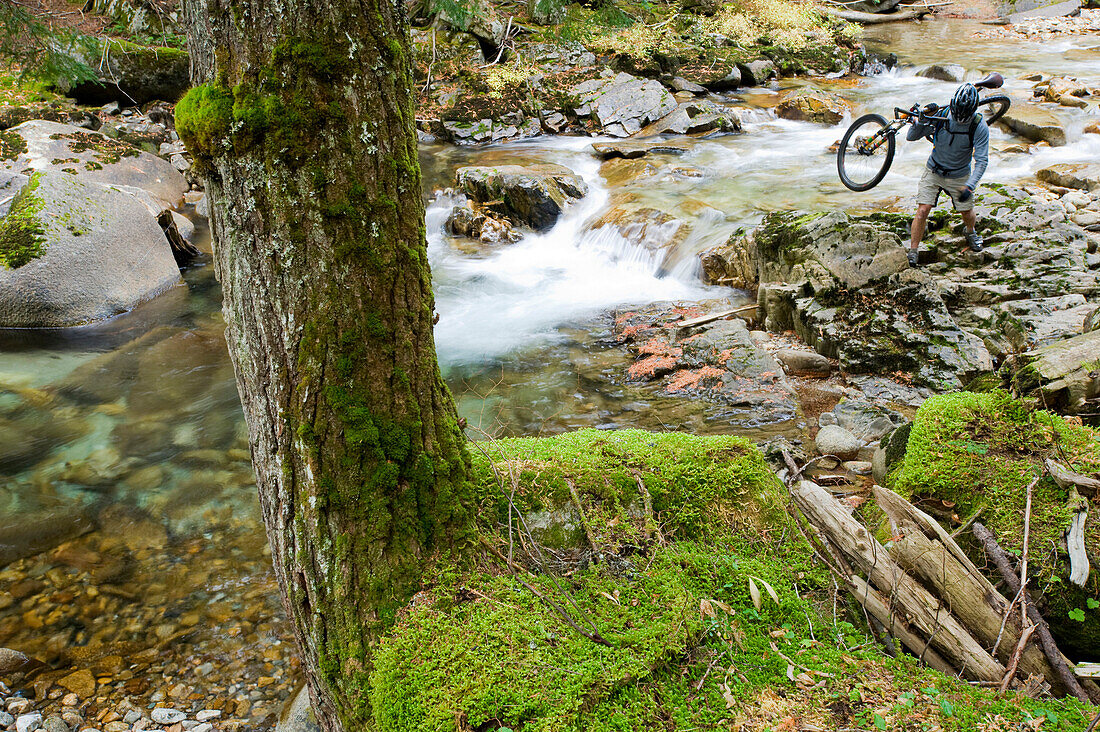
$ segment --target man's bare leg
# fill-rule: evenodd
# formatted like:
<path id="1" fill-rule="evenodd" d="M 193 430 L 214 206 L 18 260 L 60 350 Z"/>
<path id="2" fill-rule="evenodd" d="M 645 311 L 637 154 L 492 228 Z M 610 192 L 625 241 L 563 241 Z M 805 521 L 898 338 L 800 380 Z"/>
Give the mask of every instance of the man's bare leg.
<path id="1" fill-rule="evenodd" d="M 918 204 L 914 218 L 911 225 L 911 250 L 917 250 L 925 232 L 928 218 L 932 209 L 932 205 L 926 204 Z M 971 211 L 971 219 L 973 219 L 973 215 Z"/>

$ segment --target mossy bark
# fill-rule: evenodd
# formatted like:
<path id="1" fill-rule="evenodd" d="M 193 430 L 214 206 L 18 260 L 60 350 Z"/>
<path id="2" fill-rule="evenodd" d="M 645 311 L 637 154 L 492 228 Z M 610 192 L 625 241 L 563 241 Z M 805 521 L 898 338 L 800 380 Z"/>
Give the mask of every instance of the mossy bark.
<path id="1" fill-rule="evenodd" d="M 261 503 L 283 599 L 294 628 L 318 718 L 325 730 L 373 728 L 368 688 L 374 645 L 399 608 L 422 586 L 422 575 L 434 556 L 461 551 L 469 535 L 470 464 L 452 400 L 439 373 L 432 331 L 433 312 L 414 124 L 408 29 L 399 5 L 380 1 L 190 0 L 185 5 L 194 78 L 218 104 L 190 104 L 179 128 L 203 131 L 202 139 L 186 140 L 205 163 L 217 272 L 223 288 L 228 342 L 248 423 Z"/>

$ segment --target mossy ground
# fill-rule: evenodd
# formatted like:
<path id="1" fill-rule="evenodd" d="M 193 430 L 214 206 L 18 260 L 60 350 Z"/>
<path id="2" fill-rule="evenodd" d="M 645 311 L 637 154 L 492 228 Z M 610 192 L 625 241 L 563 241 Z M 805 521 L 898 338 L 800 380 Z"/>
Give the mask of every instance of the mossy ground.
<path id="1" fill-rule="evenodd" d="M 928 496 L 954 504 L 954 512 L 963 519 L 980 511 L 978 519 L 992 530 L 1005 550 L 1018 556 L 1022 553 L 1026 502 L 1026 487 L 1041 471 L 1044 458 L 1053 459 L 1084 475 L 1100 476 L 1100 440 L 1096 431 L 995 390 L 984 393 L 961 392 L 937 396 L 925 402 L 915 415 L 904 459 L 890 475 L 891 486 L 906 496 Z M 1100 640 L 1100 608 L 1089 608 L 1087 600 L 1100 598 L 1100 583 L 1094 570 L 1083 592 L 1068 584 L 1068 563 L 1063 540 L 1081 497 L 1073 490 L 1060 488 L 1048 474 L 1033 489 L 1029 534 L 1029 571 L 1033 595 L 1046 597 L 1051 622 L 1060 627 L 1075 649 L 1095 648 Z M 1100 544 L 1100 527 L 1091 517 L 1086 526 L 1086 547 L 1094 557 Z"/>
<path id="2" fill-rule="evenodd" d="M 474 462 L 479 483 L 482 539 L 533 571 L 512 576 L 492 555 L 476 570 L 448 570 L 409 605 L 378 649 L 371 690 L 379 730 L 494 730 L 783 730 L 806 729 L 1007 730 L 1045 715 L 1042 730 L 1073 730 L 1087 723 L 1086 711 L 1074 701 L 1041 702 L 1013 695 L 997 696 L 926 670 L 911 659 L 887 659 L 846 617 L 844 597 L 834 607 L 831 582 L 786 514 L 781 488 L 756 449 L 739 438 L 587 430 L 552 438 L 491 442 Z M 530 534 L 522 532 L 509 500 L 527 517 L 559 507 L 586 523 L 580 551 L 571 533 L 557 546 L 543 545 L 541 570 Z M 519 580 L 561 607 L 584 628 L 596 627 L 609 646 L 586 639 Z M 754 603 L 750 580 L 761 594 L 760 608 Z"/>

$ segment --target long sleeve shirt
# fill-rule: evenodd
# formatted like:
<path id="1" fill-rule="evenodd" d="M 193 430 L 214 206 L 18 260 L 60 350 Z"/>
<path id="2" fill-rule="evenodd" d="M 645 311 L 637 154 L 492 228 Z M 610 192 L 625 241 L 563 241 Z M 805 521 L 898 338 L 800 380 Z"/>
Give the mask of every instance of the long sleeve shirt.
<path id="1" fill-rule="evenodd" d="M 957 178 L 968 176 L 966 185 L 973 191 L 988 167 L 989 127 L 980 116 L 974 129 L 972 146 L 970 136 L 970 123 L 959 123 L 948 113 L 947 119 L 938 123 L 924 124 L 916 123 L 911 125 L 906 138 L 911 141 L 929 136 L 933 143 L 933 150 L 926 164 L 929 169 L 944 177 Z M 971 158 L 974 164 L 971 171 Z"/>

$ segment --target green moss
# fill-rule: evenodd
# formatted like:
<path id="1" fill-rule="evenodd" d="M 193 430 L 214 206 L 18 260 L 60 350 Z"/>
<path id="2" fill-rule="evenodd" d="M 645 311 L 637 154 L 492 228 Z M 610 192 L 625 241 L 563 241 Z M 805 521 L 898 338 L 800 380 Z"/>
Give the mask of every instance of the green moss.
<path id="1" fill-rule="evenodd" d="M 211 83 L 191 88 L 177 104 L 174 111 L 176 128 L 178 134 L 202 172 L 203 167 L 208 167 L 219 147 L 229 133 L 233 121 L 232 110 L 233 101 L 231 93 L 223 87 Z"/>
<path id="2" fill-rule="evenodd" d="M 1094 430 L 1071 423 L 1049 412 L 1033 410 L 1032 405 L 1015 399 L 1001 390 L 984 393 L 960 392 L 933 397 L 923 404 L 915 415 L 904 459 L 890 478 L 893 487 L 907 496 L 931 496 L 956 503 L 955 513 L 965 517 L 981 509 L 981 518 L 1008 552 L 1022 552 L 1027 484 L 1043 471 L 1042 462 L 1046 456 L 1069 464 L 1072 469 L 1083 474 L 1100 474 L 1100 443 Z M 1029 539 L 1031 570 L 1040 589 L 1063 580 L 1068 569 L 1061 544 L 1074 512 L 1075 494 L 1059 487 L 1046 475 L 1033 489 Z M 1092 553 L 1100 546 L 1100 529 L 1091 521 L 1086 530 L 1086 543 Z M 1095 577 L 1090 592 L 1097 594 Z"/>
<path id="3" fill-rule="evenodd" d="M 123 141 L 113 139 L 98 133 L 80 131 L 71 133 L 56 133 L 49 136 L 53 140 L 69 139 L 68 146 L 73 153 L 93 152 L 94 161 L 88 161 L 85 166 L 88 170 L 99 169 L 104 165 L 114 164 L 119 162 L 124 158 L 139 156 L 139 151 L 129 144 Z"/>
<path id="4" fill-rule="evenodd" d="M 1042 702 L 1012 695 L 997 696 L 922 668 L 912 658 L 886 659 L 854 625 L 834 615 L 829 579 L 783 511 L 777 482 L 754 447 L 737 438 L 587 430 L 551 438 L 506 440 L 483 445 L 486 453 L 476 457 L 482 538 L 529 564 L 532 540 L 508 529 L 506 491 L 524 516 L 572 505 L 566 479 L 574 484 L 603 559 L 577 562 L 578 551 L 554 550 L 555 566 L 514 578 L 493 562 L 469 571 L 449 567 L 404 610 L 378 646 L 369 686 L 377 729 L 574 731 L 876 728 L 876 714 L 892 730 L 923 721 L 952 732 L 970 731 L 998 714 L 1015 724 L 1050 713 L 1042 729 L 1073 731 L 1088 721 L 1084 707 L 1074 700 Z M 582 636 L 539 594 L 557 604 L 580 626 L 597 629 L 610 645 L 600 645 Z M 639 478 L 652 496 L 653 522 L 641 506 Z M 750 578 L 765 596 L 758 610 L 749 587 Z M 778 601 L 770 599 L 763 582 L 775 590 Z"/>
<path id="5" fill-rule="evenodd" d="M 0 131 L 0 160 L 14 160 L 27 150 L 26 142 L 22 136 L 15 132 L 4 131 Z"/>
<path id="6" fill-rule="evenodd" d="M 45 228 L 38 215 L 44 209 L 44 202 L 35 192 L 40 183 L 42 173 L 33 173 L 28 183 L 21 189 L 12 202 L 9 212 L 0 222 L 0 264 L 9 269 L 16 269 L 45 254 L 46 248 Z"/>

